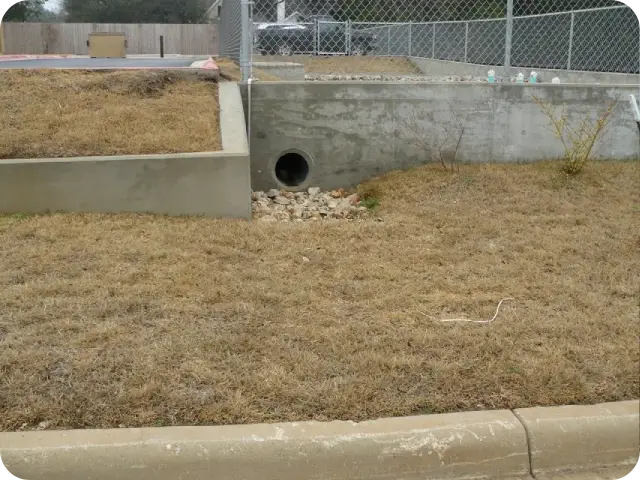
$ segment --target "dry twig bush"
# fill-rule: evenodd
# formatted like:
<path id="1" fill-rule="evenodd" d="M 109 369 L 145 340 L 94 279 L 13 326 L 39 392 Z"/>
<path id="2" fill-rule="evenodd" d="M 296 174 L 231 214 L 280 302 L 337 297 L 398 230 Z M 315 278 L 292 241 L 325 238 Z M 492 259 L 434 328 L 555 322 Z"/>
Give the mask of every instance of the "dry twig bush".
<path id="1" fill-rule="evenodd" d="M 399 132 L 401 137 L 420 149 L 425 154 L 426 162 L 438 162 L 445 170 L 453 172 L 459 170 L 458 153 L 465 130 L 465 121 L 459 113 L 455 111 L 451 104 L 447 102 L 449 118 L 446 120 L 434 118 L 433 112 L 429 112 L 429 120 L 419 119 L 414 109 L 406 119 L 401 119 L 399 123 Z"/>
<path id="2" fill-rule="evenodd" d="M 554 105 L 550 102 L 534 96 L 535 102 L 548 117 L 550 121 L 551 131 L 557 139 L 561 141 L 564 151 L 562 170 L 566 175 L 575 175 L 580 173 L 591 160 L 593 150 L 595 145 L 601 138 L 610 121 L 617 103 L 617 99 L 611 101 L 594 121 L 589 115 L 582 115 L 576 125 L 571 121 L 567 105 L 559 107 Z"/>

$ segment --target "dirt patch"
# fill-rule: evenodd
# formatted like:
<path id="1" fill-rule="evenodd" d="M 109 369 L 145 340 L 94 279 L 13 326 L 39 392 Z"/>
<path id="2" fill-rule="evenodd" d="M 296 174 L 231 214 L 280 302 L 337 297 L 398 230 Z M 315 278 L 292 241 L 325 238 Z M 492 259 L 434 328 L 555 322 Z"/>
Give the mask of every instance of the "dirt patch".
<path id="1" fill-rule="evenodd" d="M 270 224 L 140 215 L 68 215 L 0 217 L 0 429 L 56 428 L 249 423 L 311 419 L 368 419 L 386 416 L 543 405 L 586 404 L 639 397 L 638 302 L 640 262 L 637 224 L 640 201 L 638 162 L 593 165 L 578 180 L 568 182 L 557 173 L 558 165 L 462 166 L 459 176 L 445 173 L 433 166 L 388 175 L 359 190 L 381 201 L 370 220 Z M 512 296 L 491 324 L 443 323 L 439 319 L 464 316 L 473 319 L 492 318 L 499 299 Z"/>
<path id="2" fill-rule="evenodd" d="M 134 71 L 99 72 L 68 70 L 0 70 L 0 112 L 0 159 L 176 153 L 220 150 L 218 98 L 217 83 L 191 80 L 170 72 Z"/>
<path id="3" fill-rule="evenodd" d="M 406 58 L 396 57 L 354 56 L 345 57 L 343 56 L 311 56 L 298 55 L 289 57 L 265 56 L 263 57 L 257 56 L 253 58 L 262 61 L 279 61 L 299 63 L 304 65 L 306 73 L 343 74 L 391 73 L 394 74 L 406 74 L 415 75 L 421 73 L 419 69 Z"/>

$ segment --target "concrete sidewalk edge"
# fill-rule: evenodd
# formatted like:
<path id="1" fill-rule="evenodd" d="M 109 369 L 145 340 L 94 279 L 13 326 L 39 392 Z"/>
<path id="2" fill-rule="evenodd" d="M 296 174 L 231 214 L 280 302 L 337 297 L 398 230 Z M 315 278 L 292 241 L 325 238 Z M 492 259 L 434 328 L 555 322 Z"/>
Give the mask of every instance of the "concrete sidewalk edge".
<path id="1" fill-rule="evenodd" d="M 638 459 L 640 424 L 638 400 L 589 406 L 575 406 L 456 413 L 385 419 L 362 422 L 300 422 L 266 425 L 249 425 L 206 427 L 181 427 L 0 433 L 0 456 L 8 470 L 19 478 L 57 480 L 79 478 L 96 480 L 152 478 L 159 480 L 216 478 L 252 480 L 265 479 L 291 480 L 303 478 L 361 479 L 476 478 L 525 478 L 581 468 L 593 469 L 616 465 L 617 471 L 632 470 Z"/>
<path id="2" fill-rule="evenodd" d="M 638 461 L 640 436 L 639 400 L 584 406 L 540 407 L 514 410 L 514 414 L 520 419 L 527 433 L 531 462 L 531 469 L 534 475 L 563 470 L 592 469 L 629 465 L 631 470 Z"/>

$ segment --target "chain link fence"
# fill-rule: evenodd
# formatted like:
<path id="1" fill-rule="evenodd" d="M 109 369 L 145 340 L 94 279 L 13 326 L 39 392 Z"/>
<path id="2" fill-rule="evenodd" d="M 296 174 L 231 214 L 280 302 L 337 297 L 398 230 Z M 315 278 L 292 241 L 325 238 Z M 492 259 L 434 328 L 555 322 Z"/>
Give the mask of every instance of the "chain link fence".
<path id="1" fill-rule="evenodd" d="M 240 0 L 223 0 L 219 8 L 218 19 L 219 55 L 233 60 L 239 63 L 241 59 L 242 34 L 241 15 L 241 4 Z"/>
<path id="2" fill-rule="evenodd" d="M 499 70 L 510 75 L 512 68 L 536 68 L 628 73 L 640 73 L 640 35 L 639 22 L 630 7 L 612 0 L 263 0 L 223 0 L 220 19 L 220 53 L 248 65 L 255 56 L 276 56 L 284 58 L 303 56 L 311 58 L 366 57 L 357 61 L 343 59 L 342 70 L 350 65 L 361 69 L 369 65 L 368 71 L 385 70 L 385 62 L 392 69 L 397 68 L 397 58 L 413 57 L 503 67 Z M 243 31 L 242 15 L 244 8 L 247 22 Z"/>

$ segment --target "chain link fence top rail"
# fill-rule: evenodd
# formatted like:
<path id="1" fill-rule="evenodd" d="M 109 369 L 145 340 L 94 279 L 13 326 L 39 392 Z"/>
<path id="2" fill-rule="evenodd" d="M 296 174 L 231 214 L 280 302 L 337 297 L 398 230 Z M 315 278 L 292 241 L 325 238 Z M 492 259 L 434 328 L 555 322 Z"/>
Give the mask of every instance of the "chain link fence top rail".
<path id="1" fill-rule="evenodd" d="M 254 0 L 223 0 L 220 21 L 220 54 L 240 61 L 241 41 L 241 3 L 246 3 L 251 20 L 246 32 L 245 40 L 254 55 L 275 55 L 285 57 L 296 55 L 312 55 L 326 57 L 366 55 L 379 64 L 400 57 L 413 57 L 506 67 L 559 69 L 601 72 L 640 73 L 640 31 L 638 19 L 628 6 L 612 0 Z M 367 59 L 358 62 L 361 66 Z"/>

